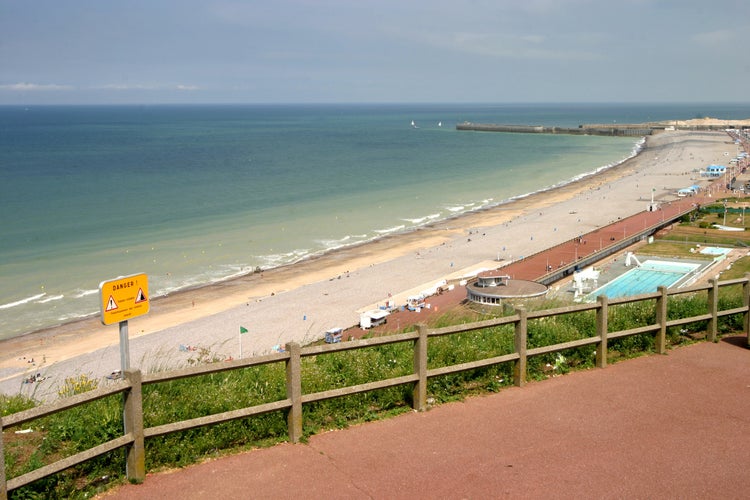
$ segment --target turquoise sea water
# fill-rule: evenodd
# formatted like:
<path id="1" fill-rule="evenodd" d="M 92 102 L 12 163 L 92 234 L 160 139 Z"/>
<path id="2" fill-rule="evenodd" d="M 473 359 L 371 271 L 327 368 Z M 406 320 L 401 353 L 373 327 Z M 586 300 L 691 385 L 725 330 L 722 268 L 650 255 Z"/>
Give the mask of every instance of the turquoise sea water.
<path id="1" fill-rule="evenodd" d="M 7 338 L 99 312 L 98 285 L 103 280 L 142 272 L 148 274 L 151 297 L 244 274 L 257 267 L 266 268 L 292 263 L 322 252 L 403 231 L 566 182 L 623 160 L 634 153 L 636 138 L 617 138 L 457 132 L 454 125 L 462 121 L 542 125 L 575 126 L 582 123 L 634 122 L 705 115 L 738 118 L 750 117 L 750 106 L 496 105 L 278 105 L 274 106 L 136 106 L 0 107 L 0 230 L 0 338 Z"/>

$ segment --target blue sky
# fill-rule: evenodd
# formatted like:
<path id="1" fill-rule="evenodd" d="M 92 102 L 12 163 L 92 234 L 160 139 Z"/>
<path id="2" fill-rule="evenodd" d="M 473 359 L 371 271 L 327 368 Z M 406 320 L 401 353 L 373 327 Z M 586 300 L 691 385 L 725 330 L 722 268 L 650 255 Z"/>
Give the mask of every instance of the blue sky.
<path id="1" fill-rule="evenodd" d="M 750 28 L 750 2 L 744 0 L 713 2 L 702 0 L 325 0 L 202 1 L 192 0 L 0 0 L 0 104 L 159 103 L 500 102 L 747 102 L 750 62 L 746 55 Z"/>

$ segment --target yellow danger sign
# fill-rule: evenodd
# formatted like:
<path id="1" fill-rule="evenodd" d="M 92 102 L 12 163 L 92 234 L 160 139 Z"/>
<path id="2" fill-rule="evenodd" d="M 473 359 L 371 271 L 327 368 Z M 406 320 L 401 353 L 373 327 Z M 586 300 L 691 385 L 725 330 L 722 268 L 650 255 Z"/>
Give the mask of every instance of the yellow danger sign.
<path id="1" fill-rule="evenodd" d="M 138 274 L 101 282 L 99 288 L 102 323 L 106 325 L 117 323 L 145 314 L 149 311 L 149 300 L 148 279 L 146 274 Z"/>

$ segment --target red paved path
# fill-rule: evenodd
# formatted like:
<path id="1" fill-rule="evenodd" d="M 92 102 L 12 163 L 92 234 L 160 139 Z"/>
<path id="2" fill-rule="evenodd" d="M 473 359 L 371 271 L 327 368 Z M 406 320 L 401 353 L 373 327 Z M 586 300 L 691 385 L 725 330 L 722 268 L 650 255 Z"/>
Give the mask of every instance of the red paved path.
<path id="1" fill-rule="evenodd" d="M 602 250 L 610 245 L 617 244 L 649 228 L 655 227 L 680 215 L 690 210 L 697 204 L 705 204 L 713 200 L 695 197 L 691 197 L 669 203 L 659 203 L 660 209 L 652 212 L 644 211 L 633 215 L 587 233 L 579 235 L 581 238 L 572 239 L 506 266 L 503 270 L 513 278 L 534 281 L 538 280 L 547 273 L 548 266 L 553 270 L 575 262 L 580 259 Z"/>
<path id="2" fill-rule="evenodd" d="M 286 444 L 207 462 L 172 473 L 149 475 L 142 485 L 126 485 L 106 498 L 123 499 L 162 498 L 201 499 L 252 498 L 531 498 L 741 498 L 750 497 L 750 351 L 745 347 L 746 337 L 731 337 L 714 344 L 702 343 L 673 350 L 664 356 L 654 355 L 505 390 L 497 394 L 439 406 L 423 413 L 415 413 L 311 437 L 308 444 Z"/>

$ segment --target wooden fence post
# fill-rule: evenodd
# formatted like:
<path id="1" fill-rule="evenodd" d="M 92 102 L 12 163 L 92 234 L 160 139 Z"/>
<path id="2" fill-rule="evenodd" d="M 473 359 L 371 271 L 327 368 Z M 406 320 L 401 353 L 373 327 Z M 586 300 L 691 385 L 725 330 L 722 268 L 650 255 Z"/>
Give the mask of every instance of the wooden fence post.
<path id="1" fill-rule="evenodd" d="M 743 330 L 746 335 L 746 345 L 750 348 L 750 273 L 745 273 L 745 283 L 743 283 L 743 307 L 745 308 L 745 312 L 743 314 Z"/>
<path id="2" fill-rule="evenodd" d="M 145 454 L 142 387 L 142 375 L 139 369 L 129 369 L 124 371 L 124 376 L 131 386 L 124 394 L 124 432 L 132 436 L 133 442 L 126 447 L 126 477 L 132 483 L 142 483 L 145 479 Z"/>
<path id="3" fill-rule="evenodd" d="M 527 360 L 527 311 L 522 307 L 517 307 L 515 313 L 519 315 L 519 319 L 515 325 L 515 333 L 514 337 L 515 351 L 519 356 L 519 359 L 514 362 L 514 384 L 519 387 L 523 387 L 526 382 Z"/>
<path id="4" fill-rule="evenodd" d="M 3 429 L 2 420 L 2 416 L 0 416 L 0 500 L 7 500 L 7 491 L 6 476 L 5 465 L 4 444 Z"/>
<path id="5" fill-rule="evenodd" d="M 414 342 L 413 365 L 414 373 L 418 376 L 418 380 L 415 384 L 413 390 L 413 409 L 419 411 L 424 411 L 426 407 L 427 391 L 427 358 L 428 328 L 423 324 L 417 324 L 417 330 L 420 337 Z"/>
<path id="6" fill-rule="evenodd" d="M 656 305 L 656 321 L 660 327 L 655 340 L 655 344 L 656 352 L 660 354 L 665 354 L 666 350 L 667 308 L 668 298 L 667 291 L 667 287 L 663 286 L 659 286 L 658 289 L 661 295 L 657 298 Z"/>
<path id="7" fill-rule="evenodd" d="M 301 347 L 297 342 L 292 342 L 287 345 L 290 356 L 286 363 L 286 382 L 287 398 L 291 399 L 292 405 L 288 413 L 287 419 L 289 438 L 290 442 L 294 443 L 298 443 L 302 436 L 302 413 L 301 390 Z"/>
<path id="8" fill-rule="evenodd" d="M 718 330 L 718 279 L 712 278 L 708 280 L 712 288 L 709 289 L 708 303 L 709 313 L 711 316 L 708 327 L 708 339 L 713 342 L 716 342 Z"/>
<path id="9" fill-rule="evenodd" d="M 600 339 L 596 349 L 596 366 L 599 368 L 604 368 L 607 366 L 608 342 L 608 297 L 605 295 L 600 295 L 596 298 L 600 305 L 596 311 L 596 330 L 597 335 Z"/>

